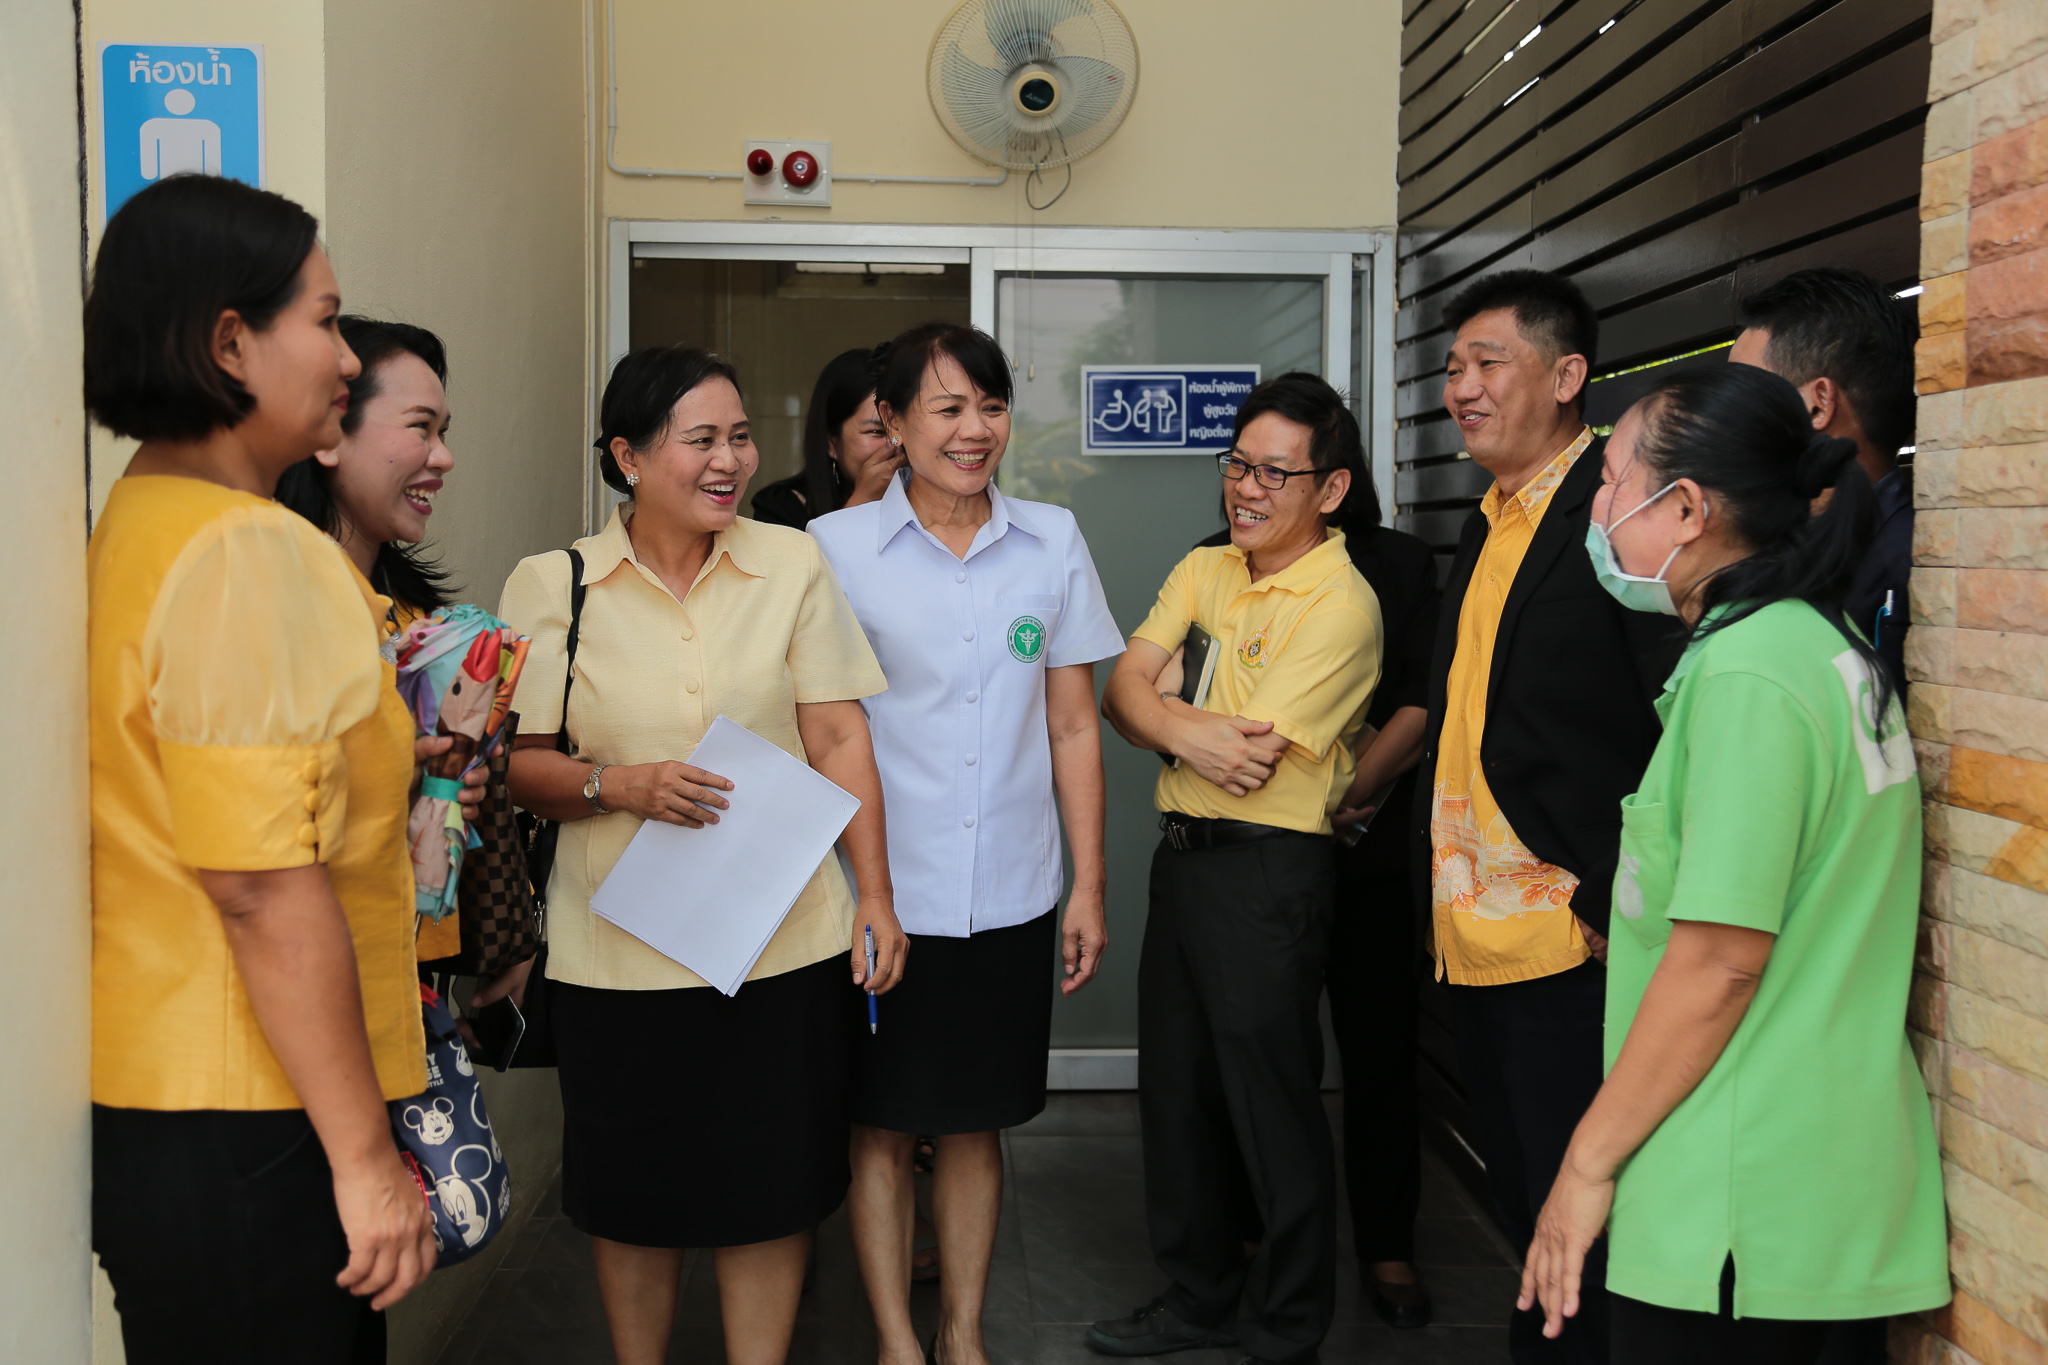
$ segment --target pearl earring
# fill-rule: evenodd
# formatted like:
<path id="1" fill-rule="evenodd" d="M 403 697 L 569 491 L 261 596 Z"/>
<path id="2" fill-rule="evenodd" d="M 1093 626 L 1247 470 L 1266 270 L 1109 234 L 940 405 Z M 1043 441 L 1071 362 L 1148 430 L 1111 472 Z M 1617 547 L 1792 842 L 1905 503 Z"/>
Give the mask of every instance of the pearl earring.
<path id="1" fill-rule="evenodd" d="M 636 487 L 640 480 L 640 476 L 636 473 L 628 473 L 626 481 L 630 487 Z"/>

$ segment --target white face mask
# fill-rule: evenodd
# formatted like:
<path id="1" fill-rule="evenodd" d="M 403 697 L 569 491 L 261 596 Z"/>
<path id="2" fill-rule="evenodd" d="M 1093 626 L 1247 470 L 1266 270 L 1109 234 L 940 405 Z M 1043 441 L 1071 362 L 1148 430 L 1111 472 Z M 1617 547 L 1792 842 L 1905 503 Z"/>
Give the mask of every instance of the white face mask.
<path id="1" fill-rule="evenodd" d="M 1665 577 L 1669 566 L 1685 546 L 1675 546 L 1653 578 L 1629 574 L 1621 569 L 1611 541 L 1612 530 L 1670 492 L 1677 484 L 1674 480 L 1607 527 L 1597 523 L 1589 524 L 1586 546 L 1600 584 L 1607 592 L 1628 609 L 1676 616 L 1678 612 Z M 1707 511 L 1702 499 L 1702 516 Z"/>

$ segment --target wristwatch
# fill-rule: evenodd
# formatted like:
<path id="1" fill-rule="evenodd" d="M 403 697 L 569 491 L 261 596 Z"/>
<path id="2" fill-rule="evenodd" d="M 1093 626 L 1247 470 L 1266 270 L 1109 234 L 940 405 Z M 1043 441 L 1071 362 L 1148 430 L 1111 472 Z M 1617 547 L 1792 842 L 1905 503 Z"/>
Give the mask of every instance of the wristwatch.
<path id="1" fill-rule="evenodd" d="M 602 774 L 609 765 L 597 764 L 591 770 L 582 788 L 582 794 L 592 808 L 593 812 L 600 815 L 610 813 L 602 803 L 601 782 Z"/>

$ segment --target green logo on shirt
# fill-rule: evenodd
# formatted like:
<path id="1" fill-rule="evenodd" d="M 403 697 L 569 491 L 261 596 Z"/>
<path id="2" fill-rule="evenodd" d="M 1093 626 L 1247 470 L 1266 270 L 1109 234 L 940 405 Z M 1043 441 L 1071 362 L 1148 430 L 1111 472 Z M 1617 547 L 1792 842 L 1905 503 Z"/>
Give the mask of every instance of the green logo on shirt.
<path id="1" fill-rule="evenodd" d="M 1008 647 L 1014 658 L 1025 663 L 1035 662 L 1041 655 L 1044 647 L 1045 627 L 1037 617 L 1026 615 L 1015 618 L 1008 630 Z"/>

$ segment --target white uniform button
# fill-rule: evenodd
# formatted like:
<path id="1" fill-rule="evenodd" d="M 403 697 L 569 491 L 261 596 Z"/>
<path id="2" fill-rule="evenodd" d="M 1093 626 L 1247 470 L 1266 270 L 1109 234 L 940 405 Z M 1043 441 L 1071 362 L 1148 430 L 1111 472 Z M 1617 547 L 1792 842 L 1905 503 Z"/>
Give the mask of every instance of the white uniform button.
<path id="1" fill-rule="evenodd" d="M 979 698 L 979 692 L 971 690 L 966 693 L 965 699 L 967 703 L 972 704 L 978 702 Z"/>
<path id="2" fill-rule="evenodd" d="M 962 571 L 956 571 L 954 577 L 955 583 L 965 583 L 967 580 L 967 575 Z"/>
<path id="3" fill-rule="evenodd" d="M 977 762 L 977 755 L 970 753 L 965 756 L 965 763 L 969 766 L 974 766 Z"/>
<path id="4" fill-rule="evenodd" d="M 975 824 L 975 818 L 970 815 L 963 818 L 963 825 L 967 828 L 973 828 Z"/>
<path id="5" fill-rule="evenodd" d="M 680 637 L 685 641 L 691 641 L 694 637 L 694 630 L 690 627 L 686 625 L 680 629 Z"/>
<path id="6" fill-rule="evenodd" d="M 963 633 L 963 640 L 967 642 L 972 642 L 975 638 L 975 634 L 974 630 L 970 628 Z"/>
<path id="7" fill-rule="evenodd" d="M 699 685 L 696 679 L 690 679 L 686 681 L 686 691 L 691 694 L 697 693 L 699 689 Z"/>

